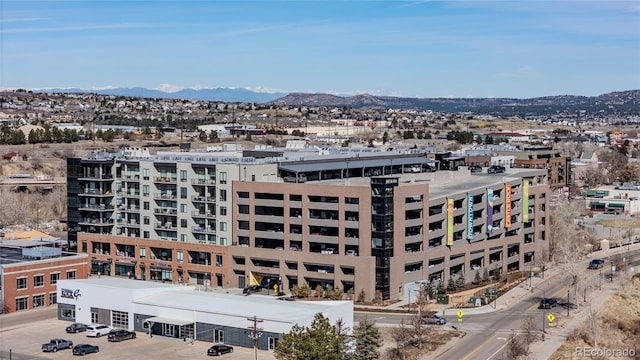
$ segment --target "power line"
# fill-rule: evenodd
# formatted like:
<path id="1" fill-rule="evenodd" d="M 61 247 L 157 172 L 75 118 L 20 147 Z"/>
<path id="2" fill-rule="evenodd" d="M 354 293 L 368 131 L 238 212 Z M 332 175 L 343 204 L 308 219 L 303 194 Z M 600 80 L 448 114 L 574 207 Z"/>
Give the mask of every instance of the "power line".
<path id="1" fill-rule="evenodd" d="M 252 326 L 250 326 L 251 332 L 249 336 L 253 341 L 254 353 L 255 360 L 259 359 L 258 358 L 258 351 L 257 353 L 258 345 L 258 340 L 262 335 L 262 328 L 258 328 L 257 324 L 263 322 L 263 319 L 260 319 L 255 316 L 246 319 L 252 322 Z"/>

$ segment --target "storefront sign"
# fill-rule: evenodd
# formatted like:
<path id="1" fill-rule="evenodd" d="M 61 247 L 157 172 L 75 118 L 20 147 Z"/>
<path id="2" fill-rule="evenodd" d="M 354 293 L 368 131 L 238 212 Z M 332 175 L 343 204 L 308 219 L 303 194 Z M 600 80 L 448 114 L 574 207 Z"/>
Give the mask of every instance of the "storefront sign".
<path id="1" fill-rule="evenodd" d="M 72 290 L 70 289 L 66 289 L 62 288 L 61 291 L 61 297 L 63 298 L 67 298 L 76 300 L 81 296 L 80 291 L 79 289 Z"/>

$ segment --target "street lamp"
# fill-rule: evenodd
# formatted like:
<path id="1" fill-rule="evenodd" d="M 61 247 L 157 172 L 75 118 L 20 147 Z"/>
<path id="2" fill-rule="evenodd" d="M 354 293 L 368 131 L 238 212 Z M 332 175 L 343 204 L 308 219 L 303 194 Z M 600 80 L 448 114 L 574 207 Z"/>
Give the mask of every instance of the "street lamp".
<path id="1" fill-rule="evenodd" d="M 613 282 L 614 268 L 613 262 L 614 261 L 610 260 L 611 270 L 611 277 L 610 282 Z"/>
<path id="2" fill-rule="evenodd" d="M 567 318 L 570 314 L 569 312 L 570 310 L 570 290 L 567 290 Z"/>

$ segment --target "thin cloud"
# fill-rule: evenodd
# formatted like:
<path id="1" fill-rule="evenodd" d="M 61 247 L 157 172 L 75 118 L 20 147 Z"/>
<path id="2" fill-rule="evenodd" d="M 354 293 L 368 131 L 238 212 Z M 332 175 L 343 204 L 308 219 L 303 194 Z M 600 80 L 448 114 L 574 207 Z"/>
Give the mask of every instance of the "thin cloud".
<path id="1" fill-rule="evenodd" d="M 0 23 L 7 23 L 26 22 L 41 21 L 52 20 L 49 18 L 13 18 L 11 19 L 2 19 L 1 18 Z"/>
<path id="2" fill-rule="evenodd" d="M 74 26 L 52 27 L 29 28 L 11 29 L 6 29 L 1 32 L 6 33 L 26 33 L 49 32 L 56 32 L 79 31 L 97 30 L 112 29 L 121 29 L 144 28 L 154 27 L 155 25 L 148 23 L 120 23 L 118 24 L 110 24 L 92 25 Z"/>

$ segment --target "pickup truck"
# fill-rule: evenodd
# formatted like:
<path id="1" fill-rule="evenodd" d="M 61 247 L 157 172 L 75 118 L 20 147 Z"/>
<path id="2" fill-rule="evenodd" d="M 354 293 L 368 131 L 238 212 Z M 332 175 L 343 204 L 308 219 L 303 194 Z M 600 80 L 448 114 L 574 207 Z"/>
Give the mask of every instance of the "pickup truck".
<path id="1" fill-rule="evenodd" d="M 51 339 L 49 343 L 46 343 L 42 345 L 42 351 L 45 352 L 57 352 L 58 350 L 65 349 L 72 349 L 73 347 L 73 342 L 68 340 L 56 338 L 55 339 Z"/>

